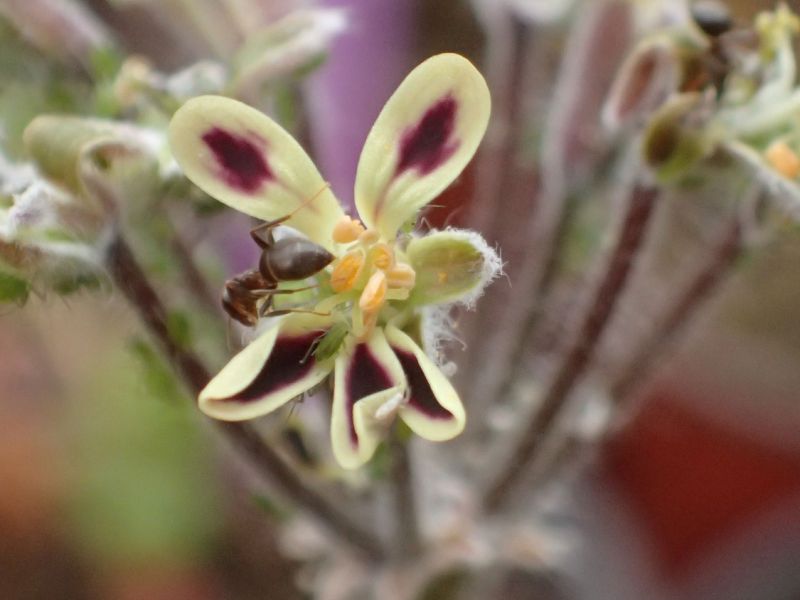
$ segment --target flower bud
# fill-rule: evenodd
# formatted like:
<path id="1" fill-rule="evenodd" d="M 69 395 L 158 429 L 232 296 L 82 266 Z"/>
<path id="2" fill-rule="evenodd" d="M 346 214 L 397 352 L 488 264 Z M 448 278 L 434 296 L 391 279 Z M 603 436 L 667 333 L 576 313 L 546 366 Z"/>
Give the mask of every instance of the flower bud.
<path id="1" fill-rule="evenodd" d="M 134 126 L 102 120 L 65 116 L 44 115 L 36 118 L 29 124 L 24 133 L 26 148 L 42 173 L 52 181 L 62 186 L 78 197 L 97 201 L 102 209 L 110 209 L 113 202 L 111 189 L 124 190 L 125 196 L 140 199 L 160 182 L 156 157 L 161 141 L 158 134 Z"/>
<path id="2" fill-rule="evenodd" d="M 501 269 L 501 262 L 498 256 L 479 235 L 473 232 L 457 230 L 445 230 L 414 239 L 408 245 L 407 256 L 415 276 L 415 281 L 411 296 L 411 301 L 418 304 L 442 304 L 458 300 L 469 305 L 481 294 L 485 286 L 498 275 Z"/>
<path id="3" fill-rule="evenodd" d="M 709 153 L 712 144 L 706 127 L 710 116 L 708 109 L 701 94 L 683 94 L 670 100 L 652 118 L 644 134 L 642 145 L 643 156 L 647 165 L 651 167 L 662 181 L 681 176 Z"/>
<path id="4" fill-rule="evenodd" d="M 628 125 L 640 122 L 651 114 L 666 101 L 669 96 L 677 90 L 680 82 L 680 68 L 675 48 L 664 37 L 653 40 L 648 40 L 638 46 L 630 56 L 626 59 L 616 77 L 603 110 L 603 122 L 610 130 L 615 131 Z"/>

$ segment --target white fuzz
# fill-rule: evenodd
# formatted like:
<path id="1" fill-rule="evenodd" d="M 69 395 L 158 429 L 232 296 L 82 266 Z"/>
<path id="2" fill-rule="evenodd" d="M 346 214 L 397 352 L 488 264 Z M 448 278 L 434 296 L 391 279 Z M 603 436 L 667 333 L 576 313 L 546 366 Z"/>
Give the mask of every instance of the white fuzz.
<path id="1" fill-rule="evenodd" d="M 471 230 L 447 228 L 446 232 L 466 240 L 482 255 L 483 259 L 482 269 L 479 281 L 472 290 L 453 303 L 464 306 L 471 311 L 476 302 L 482 295 L 486 287 L 503 273 L 503 262 L 498 252 L 488 244 L 480 234 Z"/>

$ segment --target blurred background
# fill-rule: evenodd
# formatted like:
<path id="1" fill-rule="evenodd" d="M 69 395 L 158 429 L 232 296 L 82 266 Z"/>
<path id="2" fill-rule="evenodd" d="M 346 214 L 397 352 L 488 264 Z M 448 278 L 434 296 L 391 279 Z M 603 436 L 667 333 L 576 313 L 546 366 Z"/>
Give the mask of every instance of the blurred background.
<path id="1" fill-rule="evenodd" d="M 509 408 L 530 396 L 574 319 L 594 256 L 603 248 L 615 203 L 601 176 L 618 152 L 617 141 L 601 136 L 600 112 L 618 67 L 640 37 L 681 20 L 687 6 L 678 0 L 497 0 L 328 0 L 316 5 L 346 9 L 347 26 L 330 39 L 324 60 L 282 99 L 276 94 L 259 106 L 293 126 L 342 202 L 349 202 L 360 147 L 381 106 L 412 66 L 438 51 L 466 54 L 486 74 L 494 99 L 493 121 L 479 157 L 424 216 L 429 226 L 470 225 L 501 249 L 508 273 L 484 296 L 476 312 L 457 316 L 466 351 L 456 344 L 451 358 L 461 367 L 456 380 L 471 417 L 470 429 L 442 460 L 478 461 L 476 447 L 509 431 Z M 511 534 L 488 538 L 491 544 L 508 544 L 508 556 L 531 553 L 542 568 L 534 573 L 488 563 L 467 577 L 441 578 L 421 598 L 800 599 L 800 330 L 800 239 L 794 226 L 760 236 L 636 385 L 634 407 L 606 435 L 576 444 L 531 501 L 537 543 L 520 551 Z M 294 547 L 275 533 L 283 518 L 269 495 L 238 484 L 248 474 L 217 443 L 123 301 L 102 281 L 99 288 L 64 296 L 31 293 L 24 305 L 2 304 L 0 337 L 0 598 L 10 600 L 368 598 L 315 586 Z M 0 122 L 8 156 L 19 158 L 19 134 L 36 114 L 53 111 L 114 116 L 99 93 L 91 107 L 81 100 L 98 79 L 98 48 L 114 47 L 107 81 L 118 81 L 119 58 L 140 55 L 158 72 L 173 73 L 201 59 L 226 61 L 252 33 L 310 2 L 295 0 L 69 0 L 0 0 Z M 655 215 L 642 256 L 582 386 L 606 386 L 624 371 L 631 353 L 710 251 L 739 183 L 723 180 L 678 193 Z M 570 219 L 535 336 L 517 349 L 505 334 L 528 313 L 529 271 L 553 189 L 542 184 L 546 168 L 563 173 L 558 197 L 570 198 Z M 173 211 L 215 294 L 226 278 L 251 266 L 256 256 L 241 216 L 218 214 L 199 224 L 179 205 Z M 744 24 L 776 3 L 760 0 L 728 1 L 735 22 Z M 500 398 L 502 366 L 513 359 L 527 372 Z M 150 266 L 170 289 L 170 259 L 142 248 Z M 192 315 L 185 324 L 200 340 L 225 334 Z M 224 364 L 227 349 L 203 349 L 214 367 Z M 417 475 L 423 489 L 437 471 L 423 468 Z M 594 416 L 576 412 L 575 419 L 591 429 Z"/>

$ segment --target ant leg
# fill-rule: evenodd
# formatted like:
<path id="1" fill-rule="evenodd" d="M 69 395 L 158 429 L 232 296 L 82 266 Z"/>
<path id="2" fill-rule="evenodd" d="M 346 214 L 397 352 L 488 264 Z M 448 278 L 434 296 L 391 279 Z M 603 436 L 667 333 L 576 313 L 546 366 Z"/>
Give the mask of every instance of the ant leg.
<path id="1" fill-rule="evenodd" d="M 309 314 L 321 316 L 329 316 L 332 314 L 329 312 L 321 312 L 309 310 L 301 309 L 281 309 L 269 311 L 261 316 L 265 317 L 272 317 L 283 316 L 292 313 Z"/>

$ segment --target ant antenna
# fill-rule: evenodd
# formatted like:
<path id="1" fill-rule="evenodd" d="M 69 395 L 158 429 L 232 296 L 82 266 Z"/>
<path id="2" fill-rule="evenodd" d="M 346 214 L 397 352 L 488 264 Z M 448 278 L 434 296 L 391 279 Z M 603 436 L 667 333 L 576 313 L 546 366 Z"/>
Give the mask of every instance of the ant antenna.
<path id="1" fill-rule="evenodd" d="M 323 186 L 315 193 L 310 197 L 302 202 L 285 217 L 287 220 L 293 216 L 299 211 L 315 201 L 319 197 L 328 189 L 331 187 L 329 182 L 325 182 Z"/>

